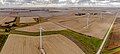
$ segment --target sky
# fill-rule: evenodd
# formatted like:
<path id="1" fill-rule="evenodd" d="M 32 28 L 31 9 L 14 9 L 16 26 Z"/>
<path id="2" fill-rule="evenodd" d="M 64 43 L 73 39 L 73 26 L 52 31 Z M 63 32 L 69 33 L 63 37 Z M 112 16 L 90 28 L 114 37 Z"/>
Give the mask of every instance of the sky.
<path id="1" fill-rule="evenodd" d="M 111 6 L 114 7 L 112 6 L 116 7 L 120 7 L 120 0 L 0 0 L 0 7 L 8 7 L 9 6 L 10 7 L 15 6 L 19 7 L 20 5 L 20 7 L 24 6 L 28 7 L 32 6 L 32 7 L 36 6 L 34 7 L 39 6 L 37 7 L 42 6 L 46 6 L 44 5 L 51 6 L 56 6 L 56 8 L 58 4 L 60 7 L 64 5 L 65 6 L 103 6 L 103 5 L 107 7 Z M 68 4 L 72 4 L 73 5 L 68 5 Z"/>

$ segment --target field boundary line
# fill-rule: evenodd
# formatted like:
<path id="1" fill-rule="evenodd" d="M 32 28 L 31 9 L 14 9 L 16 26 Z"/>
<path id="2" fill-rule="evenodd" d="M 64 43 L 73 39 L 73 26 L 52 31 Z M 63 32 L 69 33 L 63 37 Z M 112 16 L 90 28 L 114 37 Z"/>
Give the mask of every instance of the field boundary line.
<path id="1" fill-rule="evenodd" d="M 110 27 L 109 28 L 109 29 L 106 35 L 105 36 L 105 37 L 101 45 L 96 54 L 100 54 L 103 47 L 110 33 L 110 31 L 111 31 L 115 21 L 117 17 L 118 13 L 115 15 L 115 17 Z"/>

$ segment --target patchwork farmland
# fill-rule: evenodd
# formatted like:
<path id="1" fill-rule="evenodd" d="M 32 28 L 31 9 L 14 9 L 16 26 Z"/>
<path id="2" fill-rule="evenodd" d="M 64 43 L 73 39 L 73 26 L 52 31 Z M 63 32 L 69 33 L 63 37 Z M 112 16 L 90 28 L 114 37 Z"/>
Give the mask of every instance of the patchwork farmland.
<path id="1" fill-rule="evenodd" d="M 99 53 L 109 53 L 108 50 L 109 49 L 115 53 L 119 54 L 119 34 L 119 23 L 116 23 L 119 22 L 119 17 L 116 18 L 116 11 L 112 9 L 106 10 L 108 9 L 99 9 L 101 10 L 95 9 L 82 9 L 76 8 L 78 9 L 70 8 L 41 8 L 36 10 L 28 8 L 27 10 L 27 12 L 14 10 L 15 11 L 9 11 L 4 13 L 4 10 L 2 14 L 1 13 L 0 21 L 0 34 L 3 34 L 1 35 L 0 36 L 0 46 L 1 54 L 38 54 L 42 53 L 49 54 L 95 54 L 99 51 L 97 50 L 103 50 Z M 108 39 L 105 38 L 107 33 L 108 34 L 109 34 L 108 30 L 109 30 L 112 24 L 113 22 L 114 24 L 114 20 L 115 18 L 117 22 L 115 22 L 111 33 L 109 37 L 108 35 Z M 101 49 L 100 48 L 100 47 L 103 42 L 104 45 L 104 39 L 106 44 L 105 48 Z M 112 49 L 117 48 L 114 50 L 111 50 Z M 117 53 L 116 51 L 117 49 Z M 7 13 L 9 14 L 6 14 Z M 107 50 L 104 50 L 105 49 Z"/>

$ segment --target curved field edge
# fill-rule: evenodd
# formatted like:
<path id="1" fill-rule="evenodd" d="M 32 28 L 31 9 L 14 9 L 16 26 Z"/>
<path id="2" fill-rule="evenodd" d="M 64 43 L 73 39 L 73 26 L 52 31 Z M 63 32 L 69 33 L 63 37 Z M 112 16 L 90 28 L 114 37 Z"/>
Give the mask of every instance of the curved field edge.
<path id="1" fill-rule="evenodd" d="M 0 26 L 0 53 L 8 37 L 9 33 L 9 31 L 6 32 L 5 30 L 10 30 L 10 28 L 4 28 Z"/>
<path id="2" fill-rule="evenodd" d="M 67 30 L 53 31 L 46 31 L 42 33 L 43 37 L 45 35 L 60 34 L 63 35 L 71 40 L 75 43 L 76 43 L 76 45 L 80 47 L 86 54 L 95 54 L 97 51 L 99 47 L 102 42 L 102 40 L 98 38 L 93 37 L 79 33 L 68 29 Z M 15 34 L 19 34 L 24 35 L 35 36 L 39 36 L 39 32 L 32 32 L 18 31 L 15 30 L 10 33 Z"/>

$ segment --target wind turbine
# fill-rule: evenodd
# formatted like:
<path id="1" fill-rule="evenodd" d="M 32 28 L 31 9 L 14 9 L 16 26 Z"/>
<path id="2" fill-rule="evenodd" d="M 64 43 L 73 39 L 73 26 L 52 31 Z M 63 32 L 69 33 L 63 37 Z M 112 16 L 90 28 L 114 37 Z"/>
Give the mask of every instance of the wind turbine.
<path id="1" fill-rule="evenodd" d="M 89 24 L 88 26 L 89 22 L 90 13 L 87 13 L 87 19 L 86 17 L 87 21 L 86 20 L 87 24 L 86 22 L 87 25 L 86 25 L 88 29 Z"/>
<path id="2" fill-rule="evenodd" d="M 40 49 L 42 54 L 46 54 L 43 47 L 43 39 L 42 41 L 43 36 L 42 38 L 42 33 L 43 29 L 41 25 L 39 24 L 40 26 Z M 40 21 L 38 22 L 40 23 Z"/>
<path id="3" fill-rule="evenodd" d="M 43 30 L 41 26 L 40 27 L 40 49 L 42 54 L 46 54 L 43 47 L 43 42 L 42 37 L 43 39 L 42 34 L 42 30 Z"/>
<path id="4" fill-rule="evenodd" d="M 100 13 L 100 17 L 102 20 L 103 16 L 103 12 Z"/>

